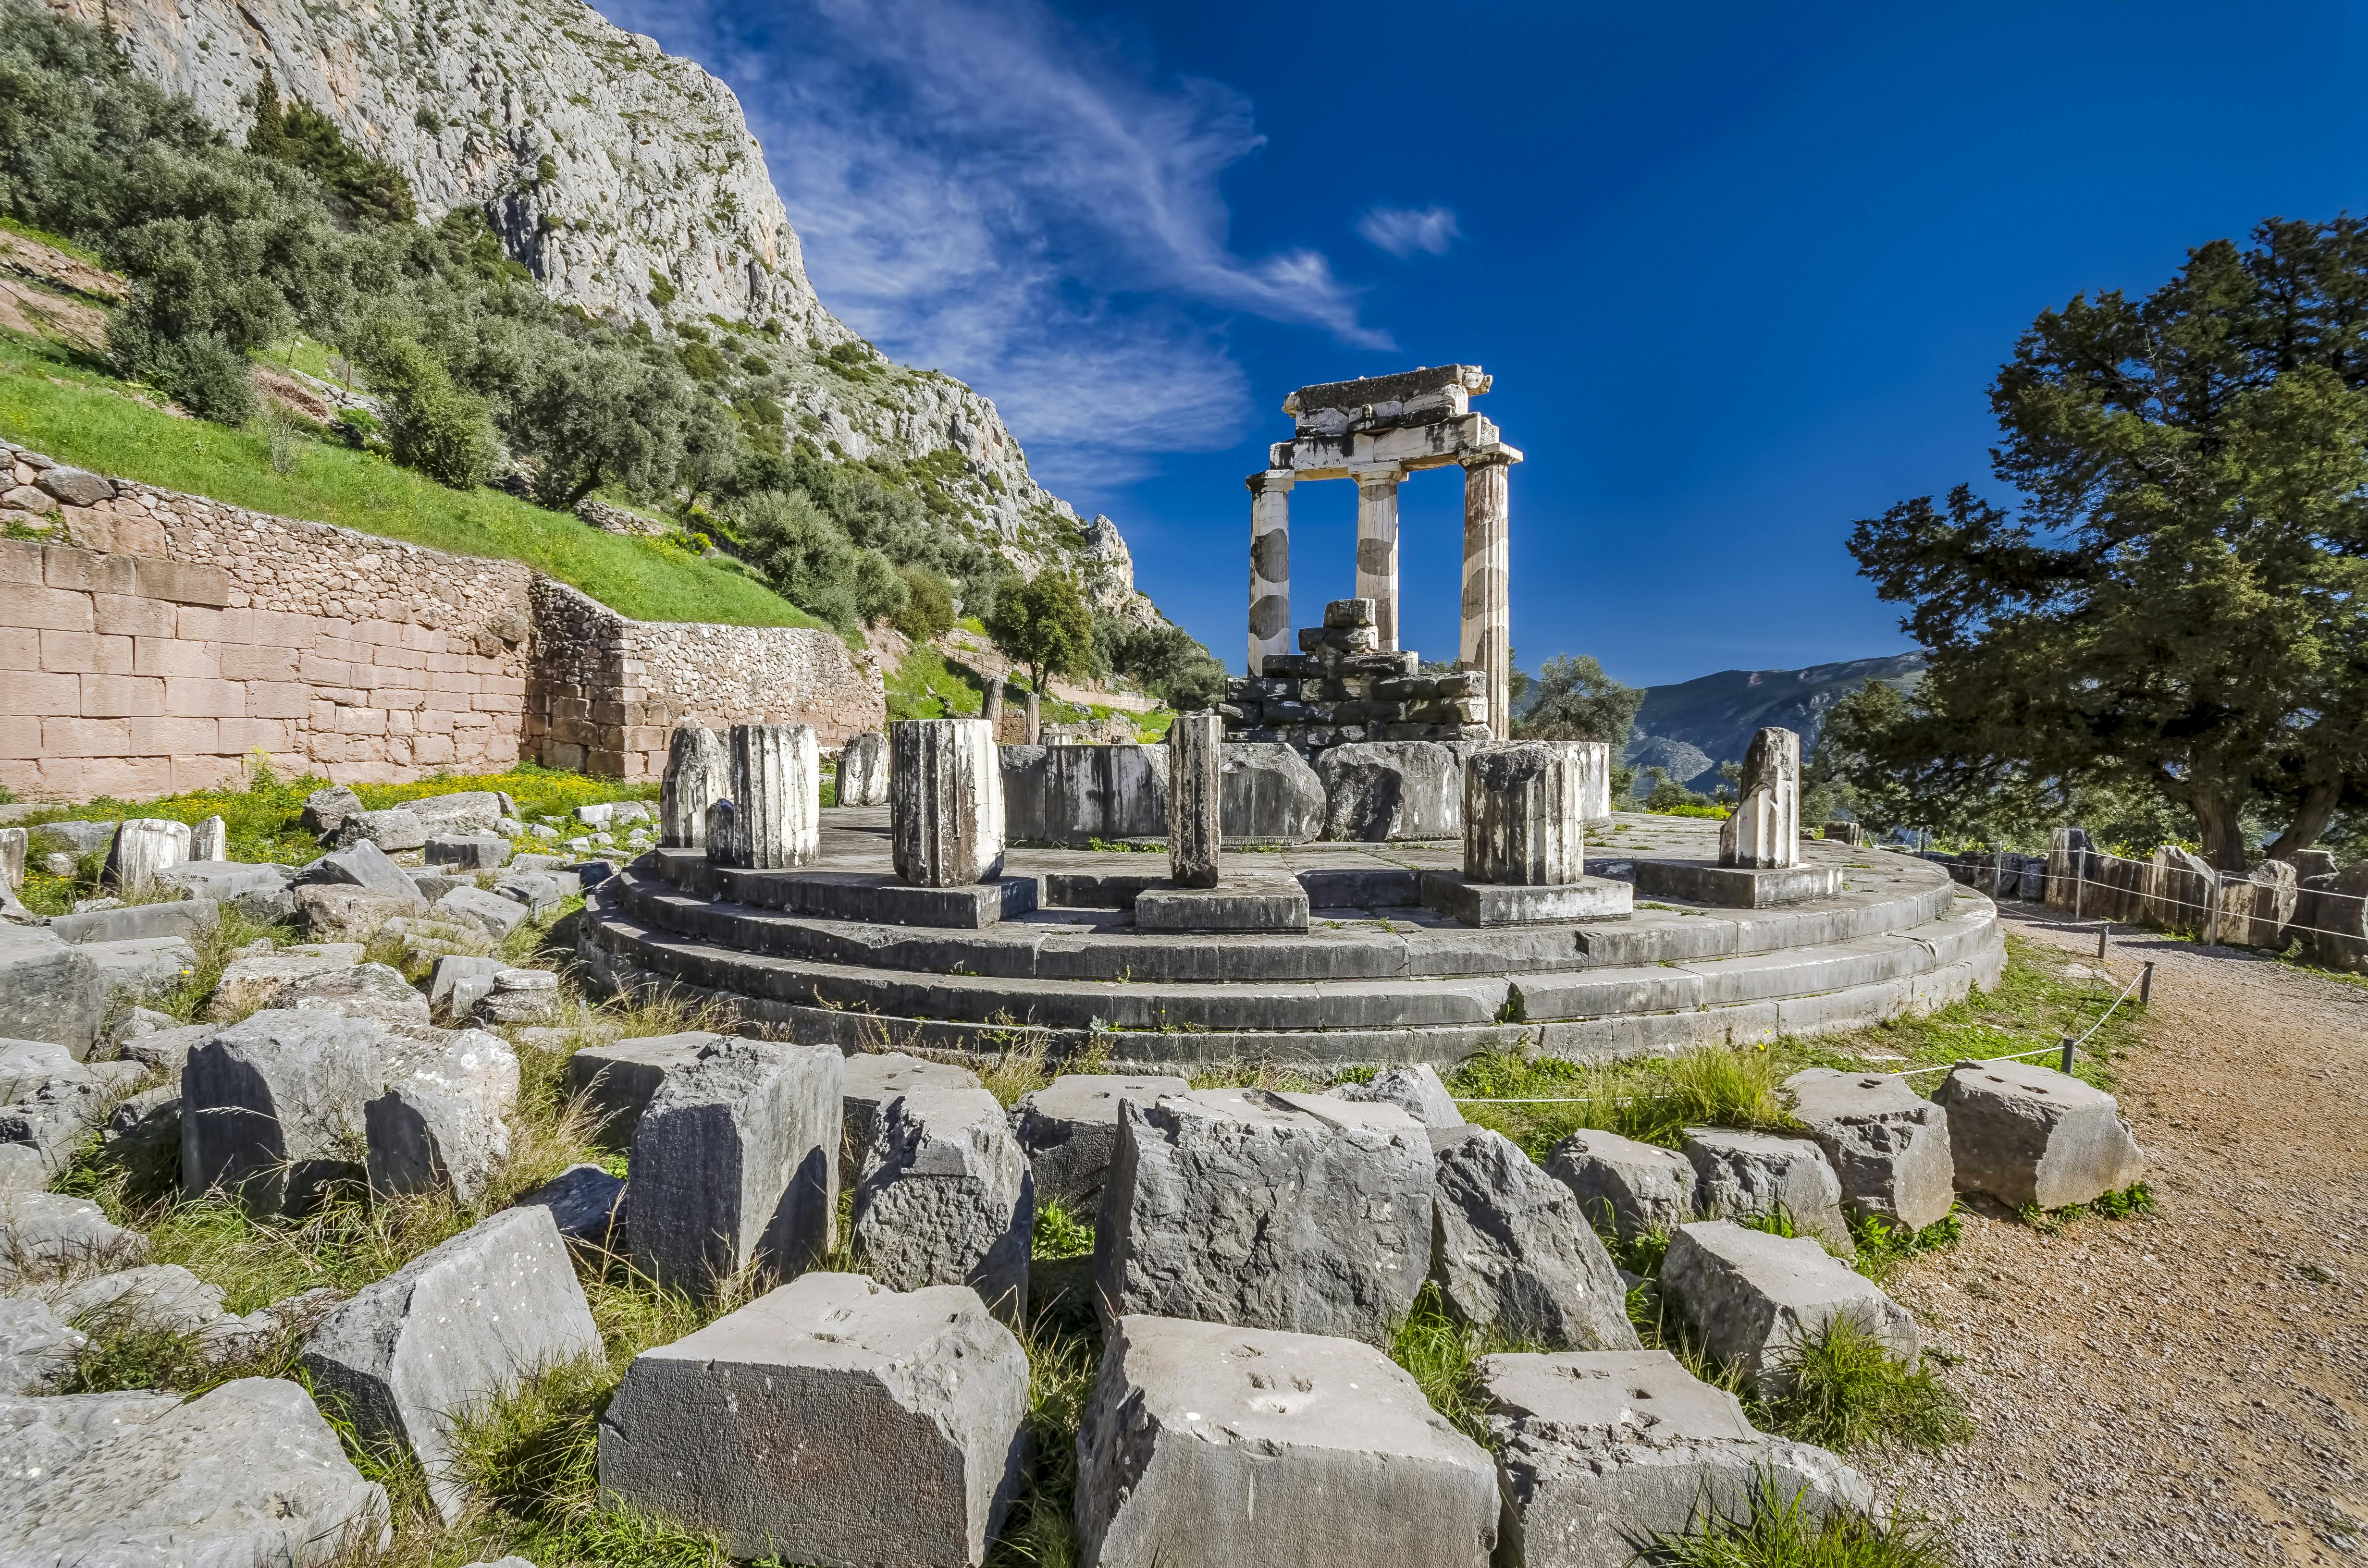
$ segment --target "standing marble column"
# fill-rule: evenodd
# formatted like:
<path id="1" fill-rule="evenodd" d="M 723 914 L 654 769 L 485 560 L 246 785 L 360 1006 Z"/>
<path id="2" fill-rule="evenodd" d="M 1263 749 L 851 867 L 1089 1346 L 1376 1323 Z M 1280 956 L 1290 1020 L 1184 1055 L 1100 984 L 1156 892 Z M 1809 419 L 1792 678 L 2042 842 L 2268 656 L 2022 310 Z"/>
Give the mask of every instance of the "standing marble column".
<path id="1" fill-rule="evenodd" d="M 1508 466 L 1520 456 L 1510 449 L 1497 446 L 1465 459 L 1465 515 L 1460 658 L 1465 665 L 1485 674 L 1488 727 L 1497 741 L 1509 738 L 1510 669 L 1508 550 Z"/>
<path id="2" fill-rule="evenodd" d="M 1473 748 L 1463 763 L 1463 871 L 1469 881 L 1521 886 L 1557 886 L 1577 883 L 1583 879 L 1585 782 L 1582 756 L 1558 744 L 1531 742 L 1490 744 Z"/>
<path id="3" fill-rule="evenodd" d="M 1222 844 L 1223 772 L 1223 720 L 1213 710 L 1179 713 L 1173 721 L 1167 738 L 1169 748 L 1167 831 L 1172 881 L 1179 887 L 1210 888 L 1218 885 L 1218 851 Z"/>
<path id="4" fill-rule="evenodd" d="M 982 689 L 982 721 L 988 724 L 993 733 L 999 739 L 1005 703 L 1005 676 L 1000 674 L 989 674 L 984 676 L 985 684 Z"/>
<path id="5" fill-rule="evenodd" d="M 1738 801 L 1720 835 L 1720 862 L 1722 866 L 1754 869 L 1782 869 L 1799 865 L 1801 767 L 1799 734 L 1785 728 L 1770 727 L 1759 730 L 1748 746 L 1738 782 Z"/>
<path id="6" fill-rule="evenodd" d="M 1254 500 L 1250 574 L 1247 673 L 1252 676 L 1263 676 L 1266 656 L 1293 653 L 1290 598 L 1289 494 L 1295 477 L 1288 469 L 1266 471 L 1248 476 L 1247 483 Z"/>
<path id="7" fill-rule="evenodd" d="M 876 806 L 887 803 L 888 753 L 886 737 L 879 732 L 867 732 L 851 737 L 840 754 L 835 799 L 839 806 Z"/>
<path id="8" fill-rule="evenodd" d="M 739 724 L 730 732 L 732 826 L 724 843 L 709 845 L 710 857 L 722 864 L 758 869 L 782 869 L 813 863 L 819 851 L 819 752 L 814 731 L 806 725 Z"/>
<path id="9" fill-rule="evenodd" d="M 1381 650 L 1393 651 L 1399 649 L 1398 486 L 1405 471 L 1395 464 L 1354 472 L 1359 494 L 1355 597 L 1373 599 Z"/>
<path id="10" fill-rule="evenodd" d="M 890 724 L 892 846 L 895 872 L 905 883 L 926 887 L 948 887 L 994 880 L 1001 876 L 1006 826 L 1000 752 L 991 729 L 983 720 L 903 721 Z"/>
<path id="11" fill-rule="evenodd" d="M 661 846 L 693 848 L 705 846 L 708 807 L 731 794 L 731 763 L 725 738 L 701 724 L 677 726 L 670 738 L 668 759 L 661 786 L 660 809 Z"/>

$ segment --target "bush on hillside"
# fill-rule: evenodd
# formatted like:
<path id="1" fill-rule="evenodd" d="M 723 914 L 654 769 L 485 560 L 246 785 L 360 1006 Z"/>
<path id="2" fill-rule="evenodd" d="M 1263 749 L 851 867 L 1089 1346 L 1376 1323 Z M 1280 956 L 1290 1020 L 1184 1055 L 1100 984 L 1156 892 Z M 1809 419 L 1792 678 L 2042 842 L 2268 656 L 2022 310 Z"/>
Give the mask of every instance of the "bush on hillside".
<path id="1" fill-rule="evenodd" d="M 926 642 L 951 629 L 955 621 L 951 584 L 926 567 L 908 563 L 895 569 L 906 590 L 905 606 L 891 618 L 897 631 L 916 642 Z"/>

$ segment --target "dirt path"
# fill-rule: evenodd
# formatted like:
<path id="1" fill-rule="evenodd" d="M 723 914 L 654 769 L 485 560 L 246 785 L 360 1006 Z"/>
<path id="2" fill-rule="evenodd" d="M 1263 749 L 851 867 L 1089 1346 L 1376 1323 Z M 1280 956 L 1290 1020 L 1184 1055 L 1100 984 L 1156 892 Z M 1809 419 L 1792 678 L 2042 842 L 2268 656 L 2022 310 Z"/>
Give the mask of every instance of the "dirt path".
<path id="1" fill-rule="evenodd" d="M 2142 938 L 2118 949 L 2109 967 L 2126 976 L 2144 957 L 2158 962 L 2147 1045 L 2118 1065 L 2120 1102 L 2148 1153 L 2160 1211 L 2150 1219 L 2081 1221 L 2051 1237 L 2006 1220 L 1973 1220 L 1960 1246 L 1896 1275 L 1891 1287 L 1954 1363 L 1943 1375 L 1969 1401 L 1980 1434 L 1964 1448 L 1866 1464 L 1869 1477 L 1941 1525 L 1968 1564 L 2332 1563 L 2368 1558 L 2368 992 L 2228 950 Z M 2094 942 L 2043 919 L 2011 918 L 2021 935 L 2076 949 Z"/>

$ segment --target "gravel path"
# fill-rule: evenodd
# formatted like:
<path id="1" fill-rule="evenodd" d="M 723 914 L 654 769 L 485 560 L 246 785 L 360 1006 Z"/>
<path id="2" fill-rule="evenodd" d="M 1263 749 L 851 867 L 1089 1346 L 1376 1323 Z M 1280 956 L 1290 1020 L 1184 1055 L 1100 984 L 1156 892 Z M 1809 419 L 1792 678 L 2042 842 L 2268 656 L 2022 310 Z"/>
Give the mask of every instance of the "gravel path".
<path id="1" fill-rule="evenodd" d="M 1971 1220 L 1958 1247 L 1900 1270 L 1890 1285 L 1952 1363 L 1942 1374 L 1965 1398 L 1980 1427 L 1973 1442 L 1938 1454 L 1883 1458 L 1863 1465 L 1873 1481 L 1941 1526 L 1967 1564 L 2335 1563 L 2368 1556 L 2368 993 L 2236 951 L 2142 938 L 2117 947 L 2108 967 L 2126 978 L 2141 958 L 2158 962 L 2146 1045 L 2117 1064 L 2120 1102 L 2150 1157 L 2154 1218 L 2081 1221 L 2052 1237 L 1999 1218 Z M 2078 950 L 2093 943 L 2025 910 L 2009 922 L 2021 935 Z"/>

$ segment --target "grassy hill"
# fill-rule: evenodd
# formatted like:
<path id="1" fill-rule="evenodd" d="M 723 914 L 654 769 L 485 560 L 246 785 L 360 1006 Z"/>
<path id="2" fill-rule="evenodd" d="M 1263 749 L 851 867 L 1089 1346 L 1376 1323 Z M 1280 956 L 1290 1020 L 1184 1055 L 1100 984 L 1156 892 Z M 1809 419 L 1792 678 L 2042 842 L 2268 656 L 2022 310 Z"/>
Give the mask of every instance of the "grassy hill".
<path id="1" fill-rule="evenodd" d="M 461 554 L 517 560 L 637 619 L 814 628 L 824 624 L 731 564 L 720 564 L 659 540 L 603 533 L 570 514 L 549 511 L 494 490 L 452 491 L 372 454 L 301 436 L 293 439 L 285 473 L 275 467 L 267 437 L 165 413 L 154 401 L 96 368 L 87 357 L 55 342 L 0 332 L 0 435 L 66 463 L 294 518 L 316 521 Z"/>

